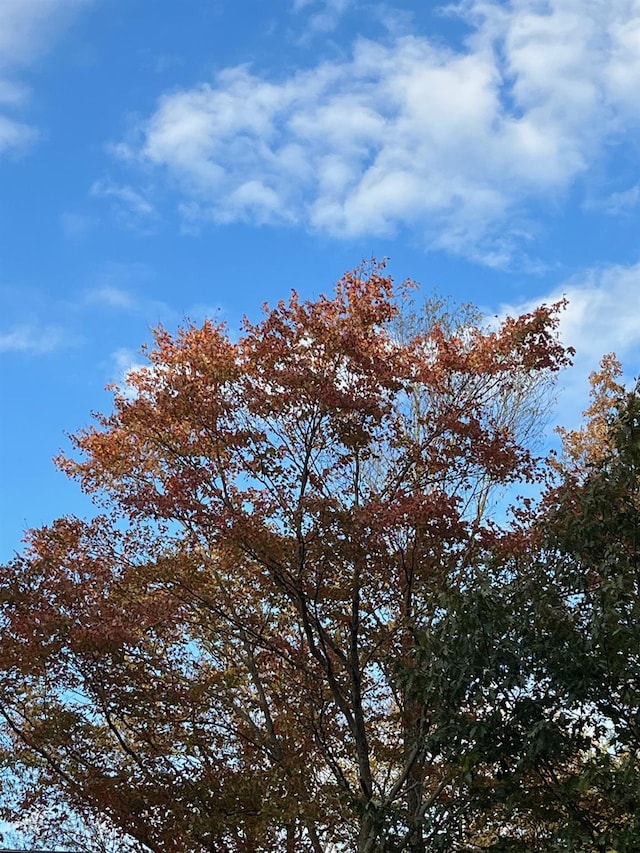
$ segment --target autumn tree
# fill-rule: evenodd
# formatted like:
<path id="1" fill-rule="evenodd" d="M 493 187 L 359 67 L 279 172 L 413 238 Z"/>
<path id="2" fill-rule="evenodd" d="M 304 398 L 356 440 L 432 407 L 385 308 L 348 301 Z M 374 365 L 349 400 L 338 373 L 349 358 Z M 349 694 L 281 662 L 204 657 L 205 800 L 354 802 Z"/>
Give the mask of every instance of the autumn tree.
<path id="1" fill-rule="evenodd" d="M 536 461 L 517 433 L 512 411 L 523 390 L 567 364 L 568 355 L 555 338 L 559 305 L 505 320 L 496 330 L 469 323 L 428 322 L 400 335 L 398 322 L 408 287 L 395 289 L 380 265 L 348 274 L 337 284 L 334 296 L 301 303 L 296 294 L 245 325 L 239 340 L 211 321 L 170 334 L 159 328 L 146 366 L 129 373 L 127 388 L 114 388 L 114 410 L 74 437 L 75 458 L 60 457 L 59 466 L 102 504 L 104 513 L 88 522 L 68 516 L 29 535 L 25 552 L 4 569 L 0 583 L 3 639 L 0 648 L 0 713 L 31 802 L 70 804 L 78 814 L 102 815 L 150 851 L 413 851 L 461 849 L 470 817 L 460 805 L 481 757 L 452 755 L 451 723 L 442 715 L 437 690 L 423 696 L 415 685 L 429 668 L 438 671 L 437 653 L 425 658 L 426 637 L 437 635 L 449 597 L 471 585 L 488 556 L 508 548 L 509 536 L 486 512 L 487 488 L 536 478 Z M 454 716 L 465 717 L 456 697 L 447 691 Z"/>

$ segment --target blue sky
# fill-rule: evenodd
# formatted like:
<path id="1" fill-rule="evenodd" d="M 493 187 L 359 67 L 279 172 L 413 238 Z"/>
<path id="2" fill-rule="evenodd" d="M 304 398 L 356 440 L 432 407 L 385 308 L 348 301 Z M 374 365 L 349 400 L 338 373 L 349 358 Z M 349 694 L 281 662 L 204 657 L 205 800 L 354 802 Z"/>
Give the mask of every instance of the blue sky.
<path id="1" fill-rule="evenodd" d="M 407 0 L 385 3 L 335 0 L 4 0 L 0 4 L 0 248 L 1 514 L 0 559 L 19 549 L 22 530 L 68 512 L 87 513 L 87 503 L 50 462 L 72 432 L 89 422 L 90 411 L 109 409 L 104 384 L 121 379 L 157 322 L 174 329 L 185 315 L 197 320 L 216 312 L 232 326 L 295 288 L 305 297 L 328 291 L 342 273 L 370 256 L 387 257 L 394 278 L 411 277 L 460 301 L 473 301 L 488 312 L 515 311 L 567 294 L 570 303 L 563 322 L 563 339 L 577 348 L 576 368 L 565 375 L 556 420 L 571 424 L 585 404 L 586 377 L 605 351 L 618 351 L 629 378 L 636 376 L 640 341 L 640 2 L 636 0 L 466 0 L 445 5 Z"/>

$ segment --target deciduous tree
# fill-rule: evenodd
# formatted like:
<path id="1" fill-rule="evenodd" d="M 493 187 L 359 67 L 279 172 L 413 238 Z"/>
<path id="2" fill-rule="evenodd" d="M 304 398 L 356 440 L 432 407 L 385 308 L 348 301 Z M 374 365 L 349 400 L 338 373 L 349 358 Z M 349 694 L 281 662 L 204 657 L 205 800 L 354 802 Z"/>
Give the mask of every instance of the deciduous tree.
<path id="1" fill-rule="evenodd" d="M 524 515 L 509 539 L 509 548 L 493 547 L 482 563 L 473 584 L 448 593 L 436 631 L 424 636 L 420 654 L 426 663 L 416 677 L 418 695 L 424 700 L 439 693 L 441 725 L 448 724 L 450 735 L 446 760 L 451 765 L 458 756 L 469 756 L 466 801 L 472 818 L 468 834 L 482 850 L 599 853 L 630 853 L 638 848 L 640 788 L 638 757 L 640 749 L 640 395 L 638 387 L 628 393 L 618 381 L 622 369 L 614 356 L 605 356 L 600 370 L 591 375 L 592 392 L 583 427 L 563 432 L 564 450 L 551 466 L 556 476 L 534 516 Z M 442 678 L 429 662 L 440 648 Z"/>
<path id="2" fill-rule="evenodd" d="M 569 362 L 555 335 L 559 305 L 540 308 L 489 331 L 475 324 L 432 321 L 401 336 L 397 323 L 405 289 L 395 289 L 381 266 L 345 275 L 332 297 L 302 303 L 294 293 L 233 339 L 222 324 L 189 325 L 175 336 L 159 328 L 146 366 L 129 373 L 126 388 L 114 388 L 114 410 L 73 438 L 78 457 L 59 459 L 60 467 L 105 505 L 103 514 L 88 523 L 68 516 L 29 535 L 26 551 L 4 569 L 1 581 L 0 711 L 18 763 L 29 771 L 33 796 L 70 804 L 79 812 L 103 815 L 152 851 L 389 851 L 461 848 L 469 818 L 460 804 L 478 758 L 455 760 L 449 745 L 456 738 L 433 689 L 426 700 L 415 688 L 417 673 L 440 670 L 436 650 L 425 665 L 425 636 L 436 635 L 447 597 L 471 585 L 487 555 L 507 547 L 507 534 L 486 514 L 486 487 L 536 478 L 536 461 L 519 439 L 508 401 L 516 401 L 533 377 L 547 377 Z M 465 716 L 449 690 L 451 720 Z"/>
<path id="3" fill-rule="evenodd" d="M 587 743 L 568 777 L 558 788 L 574 808 L 566 810 L 566 832 L 590 849 L 630 853 L 637 848 L 640 831 L 640 606 L 640 385 L 628 393 L 617 380 L 622 370 L 613 356 L 606 356 L 601 370 L 592 375 L 592 401 L 584 428 L 566 435 L 562 478 L 558 486 L 549 493 L 540 523 L 544 544 L 535 567 L 553 596 L 553 613 L 549 612 L 549 595 L 544 595 L 535 620 L 545 635 L 544 667 L 557 698 Z"/>

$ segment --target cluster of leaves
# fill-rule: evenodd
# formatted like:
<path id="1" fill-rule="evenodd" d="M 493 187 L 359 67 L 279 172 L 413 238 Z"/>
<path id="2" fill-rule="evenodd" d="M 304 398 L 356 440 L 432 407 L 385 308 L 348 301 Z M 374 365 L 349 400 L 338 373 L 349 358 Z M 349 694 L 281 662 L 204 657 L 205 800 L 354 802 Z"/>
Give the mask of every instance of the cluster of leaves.
<path id="1" fill-rule="evenodd" d="M 104 514 L 89 522 L 67 517 L 30 534 L 26 552 L 4 568 L 0 582 L 0 714 L 14 772 L 22 778 L 27 806 L 57 814 L 68 805 L 78 816 L 99 816 L 148 851 L 275 851 L 578 850 L 632 849 L 631 790 L 635 784 L 635 587 L 628 576 L 633 520 L 627 434 L 611 426 L 611 449 L 587 471 L 566 465 L 538 518 L 520 508 L 518 525 L 500 526 L 487 514 L 493 489 L 540 479 L 541 469 L 525 443 L 550 377 L 570 361 L 555 335 L 561 304 L 505 320 L 499 329 L 484 329 L 465 312 L 453 318 L 434 303 L 422 317 L 401 312 L 407 288 L 395 290 L 382 266 L 345 275 L 332 298 L 280 303 L 234 342 L 222 325 L 189 326 L 174 337 L 159 329 L 147 366 L 130 374 L 128 389 L 115 389 L 114 411 L 74 438 L 79 459 L 60 458 L 59 465 L 104 505 Z M 620 540 L 609 542 L 598 512 L 615 512 L 616 500 L 628 526 L 609 518 Z"/>
<path id="2" fill-rule="evenodd" d="M 557 479 L 549 486 L 535 515 L 521 518 L 523 536 L 509 539 L 509 552 L 494 549 L 471 586 L 446 597 L 438 630 L 423 639 L 424 663 L 415 695 L 446 697 L 438 709 L 449 726 L 449 762 L 466 755 L 468 789 L 460 799 L 471 817 L 467 841 L 453 850 L 625 852 L 637 851 L 640 834 L 640 503 L 640 386 L 628 394 L 617 381 L 621 367 L 610 355 L 592 378 L 593 398 L 584 429 L 563 433 L 565 451 L 561 460 L 551 461 Z M 440 671 L 432 664 L 438 655 Z"/>

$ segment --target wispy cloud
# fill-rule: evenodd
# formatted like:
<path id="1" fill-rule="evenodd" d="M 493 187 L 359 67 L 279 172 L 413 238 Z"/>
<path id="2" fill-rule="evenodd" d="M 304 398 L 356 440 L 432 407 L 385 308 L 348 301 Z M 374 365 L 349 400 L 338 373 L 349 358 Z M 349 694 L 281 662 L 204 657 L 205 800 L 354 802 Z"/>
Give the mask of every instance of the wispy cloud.
<path id="1" fill-rule="evenodd" d="M 0 5 L 0 104 L 2 108 L 0 115 L 0 155 L 24 151 L 37 137 L 37 131 L 13 113 L 28 101 L 29 89 L 17 79 L 25 67 L 33 63 L 66 25 L 70 18 L 80 7 L 89 4 L 93 0 L 1 0 Z"/>
<path id="2" fill-rule="evenodd" d="M 38 135 L 36 130 L 25 123 L 11 119 L 4 115 L 0 114 L 0 155 L 8 153 L 18 153 L 23 152 L 36 140 Z"/>
<path id="3" fill-rule="evenodd" d="M 129 293 L 121 288 L 109 285 L 103 285 L 87 292 L 86 297 L 87 304 L 102 305 L 110 308 L 123 309 L 128 310 L 134 308 L 136 304 L 134 297 Z"/>
<path id="4" fill-rule="evenodd" d="M 92 0 L 22 0 L 4 0 L 0 5 L 0 67 L 24 65 L 33 60 L 38 54 L 58 33 L 66 25 L 70 18 L 80 7 L 88 5 Z"/>
<path id="5" fill-rule="evenodd" d="M 155 276 L 153 269 L 143 263 L 136 262 L 126 263 L 117 263 L 113 262 L 106 265 L 92 277 L 89 286 L 78 301 L 79 306 L 84 310 L 87 308 L 93 310 L 98 307 L 145 316 L 152 325 L 171 314 L 171 309 L 161 300 L 157 300 L 148 294 Z"/>
<path id="6" fill-rule="evenodd" d="M 117 382 L 126 382 L 129 373 L 140 368 L 147 366 L 147 362 L 143 360 L 138 351 L 128 348 L 122 348 L 115 350 L 110 357 L 113 380 Z"/>
<path id="7" fill-rule="evenodd" d="M 110 263 L 92 276 L 85 290 L 62 296 L 44 290 L 8 288 L 0 290 L 0 299 L 3 303 L 2 307 L 9 318 L 4 328 L 0 328 L 0 354 L 20 353 L 35 356 L 44 355 L 92 343 L 85 333 L 86 328 L 95 328 L 96 321 L 102 326 L 109 324 L 122 328 L 123 321 L 135 318 L 136 323 L 142 319 L 145 329 L 162 323 L 169 325 L 179 323 L 181 315 L 163 300 L 154 297 L 152 288 L 154 271 L 143 263 Z"/>
<path id="8" fill-rule="evenodd" d="M 640 346 L 640 264 L 629 266 L 612 266 L 599 270 L 589 272 L 567 283 L 563 289 L 569 302 L 561 327 L 562 334 L 567 343 L 575 347 L 577 359 L 594 367 L 604 353 L 615 350 L 624 359 L 635 354 Z M 628 364 L 629 369 L 636 370 L 636 364 Z"/>
<path id="9" fill-rule="evenodd" d="M 14 81 L 0 79 L 0 104 L 7 106 L 14 106 L 23 104 L 28 98 L 29 94 L 29 90 L 23 85 Z"/>
<path id="10" fill-rule="evenodd" d="M 316 34 L 326 34 L 336 29 L 348 8 L 354 5 L 354 0 L 294 0 L 293 9 L 296 13 L 305 12 L 309 15 L 306 25 L 305 38 L 309 38 Z"/>
<path id="11" fill-rule="evenodd" d="M 128 348 L 122 347 L 111 353 L 109 367 L 110 381 L 116 385 L 120 393 L 126 398 L 132 400 L 136 398 L 138 391 L 131 383 L 130 379 L 131 373 L 144 369 L 148 370 L 152 369 L 148 362 L 144 361 L 139 352 Z"/>
<path id="12" fill-rule="evenodd" d="M 0 353 L 21 353 L 35 355 L 49 354 L 76 344 L 78 340 L 66 329 L 57 325 L 22 324 L 0 333 Z"/>
<path id="13" fill-rule="evenodd" d="M 618 216 L 629 214 L 637 207 L 640 202 L 640 182 L 623 191 L 613 193 L 600 205 L 605 213 Z"/>
<path id="14" fill-rule="evenodd" d="M 575 422 L 576 414 L 586 407 L 588 395 L 588 377 L 590 372 L 596 369 L 602 356 L 609 352 L 615 352 L 622 361 L 629 381 L 640 374 L 640 263 L 633 265 L 614 265 L 587 271 L 555 287 L 547 294 L 525 304 L 501 306 L 501 314 L 514 314 L 530 310 L 541 302 L 552 303 L 566 296 L 568 305 L 562 316 L 559 333 L 564 344 L 576 348 L 574 367 L 565 373 L 562 378 L 564 389 L 560 402 L 560 416 L 564 423 Z"/>
<path id="15" fill-rule="evenodd" d="M 122 159 L 163 170 L 182 191 L 181 207 L 192 221 L 292 223 L 335 236 L 387 235 L 406 225 L 418 232 L 426 244 L 466 255 L 494 267 L 506 266 L 531 236 L 525 205 L 542 200 L 555 201 L 602 155 L 606 145 L 640 124 L 640 16 L 633 0 L 611 0 L 587 4 L 566 0 L 544 5 L 535 0 L 516 0 L 510 3 L 470 0 L 448 9 L 468 22 L 472 33 L 463 49 L 453 50 L 427 37 L 405 35 L 385 43 L 359 39 L 346 61 L 320 64 L 282 79 L 272 79 L 245 66 L 224 69 L 213 81 L 164 95 L 153 113 L 136 130 L 138 142 L 113 146 Z M 311 13 L 316 3 L 297 3 L 300 12 Z"/>
<path id="16" fill-rule="evenodd" d="M 82 310 L 102 308 L 123 312 L 143 318 L 148 326 L 179 321 L 180 317 L 171 306 L 161 299 L 156 298 L 154 291 L 155 271 L 144 263 L 134 262 L 130 263 L 110 263 L 93 276 L 89 286 L 77 303 Z"/>
<path id="17" fill-rule="evenodd" d="M 113 212 L 118 221 L 127 228 L 134 230 L 146 230 L 150 220 L 155 218 L 157 214 L 155 209 L 142 192 L 128 185 L 118 184 L 108 180 L 100 180 L 93 183 L 90 189 L 90 195 L 95 198 L 101 198 L 110 200 Z"/>

